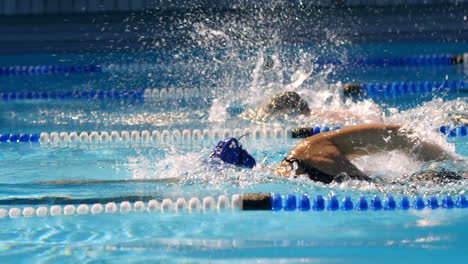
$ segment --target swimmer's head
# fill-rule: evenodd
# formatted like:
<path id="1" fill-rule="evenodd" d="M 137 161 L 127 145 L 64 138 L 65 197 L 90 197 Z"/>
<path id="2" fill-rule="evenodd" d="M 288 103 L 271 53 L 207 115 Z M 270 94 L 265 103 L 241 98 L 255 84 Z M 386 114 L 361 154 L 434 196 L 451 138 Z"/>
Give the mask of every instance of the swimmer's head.
<path id="1" fill-rule="evenodd" d="M 226 163 L 232 164 L 237 166 L 241 166 L 249 168 L 253 168 L 256 164 L 255 160 L 247 151 L 243 150 L 241 146 L 236 138 L 227 138 L 227 139 L 220 141 L 216 147 L 215 147 L 210 155 L 210 158 L 219 159 Z"/>
<path id="2" fill-rule="evenodd" d="M 262 106 L 262 109 L 266 114 L 271 115 L 279 113 L 282 114 L 292 113 L 306 115 L 310 115 L 310 110 L 306 101 L 301 98 L 296 92 L 283 92 L 275 95 Z"/>

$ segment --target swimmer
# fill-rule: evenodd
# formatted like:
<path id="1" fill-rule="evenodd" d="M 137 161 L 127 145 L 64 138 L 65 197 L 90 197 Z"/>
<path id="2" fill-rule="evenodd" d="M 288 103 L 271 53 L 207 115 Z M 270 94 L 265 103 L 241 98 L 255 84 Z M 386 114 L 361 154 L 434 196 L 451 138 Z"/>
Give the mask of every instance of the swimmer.
<path id="1" fill-rule="evenodd" d="M 371 124 L 369 125 L 361 125 L 348 127 L 315 135 L 303 140 L 290 151 L 282 162 L 273 171 L 278 175 L 284 177 L 296 177 L 300 175 L 307 175 L 311 180 L 328 184 L 334 181 L 339 181 L 346 177 L 359 180 L 372 181 L 372 179 L 350 162 L 349 157 L 360 156 L 382 151 L 400 150 L 412 154 L 418 159 L 425 162 L 429 161 L 448 160 L 453 159 L 452 155 L 437 145 L 429 142 L 413 139 L 408 132 L 402 131 L 402 125 Z M 211 158 L 218 159 L 231 164 L 252 168 L 256 165 L 255 159 L 243 149 L 235 138 L 231 138 L 219 142 L 211 154 Z"/>
<path id="2" fill-rule="evenodd" d="M 458 112 L 460 113 L 449 113 L 449 117 L 450 116 L 452 120 L 451 120 L 453 124 L 458 125 L 468 125 L 468 114 L 463 112 Z"/>
<path id="3" fill-rule="evenodd" d="M 435 187 L 441 187 L 446 186 L 446 184 L 454 183 L 461 180 L 468 178 L 468 172 L 464 171 L 457 171 L 455 172 L 447 170 L 443 168 L 440 170 L 428 170 L 410 175 L 404 175 L 396 179 L 389 180 L 389 183 L 403 185 L 414 188 L 417 188 L 422 185 L 427 183 L 431 183 Z"/>
<path id="4" fill-rule="evenodd" d="M 255 121 L 262 121 L 284 115 L 307 116 L 313 116 L 322 119 L 332 120 L 338 122 L 348 119 L 353 119 L 362 123 L 370 121 L 376 123 L 382 122 L 381 116 L 367 116 L 364 118 L 345 109 L 334 110 L 316 109 L 311 110 L 309 107 L 307 102 L 296 92 L 289 91 L 287 92 L 282 92 L 275 95 L 258 107 L 252 109 L 248 109 L 239 116 L 242 118 Z"/>
<path id="5" fill-rule="evenodd" d="M 272 170 L 275 174 L 284 177 L 297 177 L 304 174 L 315 182 L 329 183 L 342 181 L 347 178 L 365 181 L 373 181 L 373 179 L 353 165 L 349 159 L 353 157 L 384 151 L 400 150 L 411 154 L 417 159 L 425 162 L 429 161 L 454 160 L 454 156 L 435 144 L 411 137 L 411 133 L 403 130 L 401 125 L 377 124 L 369 124 L 347 127 L 315 135 L 303 140 L 290 151 L 277 167 Z M 219 142 L 210 155 L 210 159 L 215 162 L 220 161 L 242 167 L 252 168 L 256 167 L 256 161 L 247 151 L 243 149 L 236 138 L 229 138 Z M 170 182 L 180 180 L 176 178 L 171 179 L 115 180 L 68 180 L 35 182 L 39 184 L 73 184 L 147 182 Z M 466 176 L 451 175 L 450 172 L 424 172 L 419 174 L 408 176 L 409 180 L 419 181 L 434 180 L 441 182 L 442 178 L 447 181 L 454 181 L 462 179 Z"/>

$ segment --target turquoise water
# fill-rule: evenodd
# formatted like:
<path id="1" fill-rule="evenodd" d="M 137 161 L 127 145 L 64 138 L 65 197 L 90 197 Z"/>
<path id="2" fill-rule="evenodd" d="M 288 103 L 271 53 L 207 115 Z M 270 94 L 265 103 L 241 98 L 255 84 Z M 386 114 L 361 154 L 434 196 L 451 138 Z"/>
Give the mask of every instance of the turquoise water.
<path id="1" fill-rule="evenodd" d="M 371 68 L 343 68 L 336 66 L 318 67 L 311 60 L 323 55 L 321 48 L 305 46 L 258 50 L 232 49 L 230 54 L 210 49 L 151 52 L 128 54 L 51 54 L 24 56 L 2 56 L 3 65 L 109 64 L 152 63 L 158 66 L 148 70 L 123 70 L 111 72 L 81 74 L 1 76 L 0 88 L 2 92 L 51 91 L 81 91 L 116 89 L 208 88 L 202 96 L 193 98 L 175 97 L 164 100 L 95 100 L 81 99 L 59 100 L 0 100 L 0 133 L 19 133 L 103 131 L 167 131 L 190 129 L 281 128 L 302 126 L 344 126 L 371 122 L 408 123 L 426 139 L 431 140 L 460 155 L 460 161 L 423 164 L 399 152 L 379 154 L 352 161 L 374 178 L 392 179 L 428 168 L 467 171 L 468 137 L 446 138 L 437 131 L 440 126 L 453 124 L 452 114 L 467 113 L 467 94 L 446 93 L 400 98 L 375 102 L 371 100 L 343 100 L 334 84 L 338 82 L 432 81 L 465 80 L 467 76 L 464 66 L 389 67 Z M 351 263 L 374 262 L 423 262 L 460 261 L 466 259 L 467 209 L 425 209 L 421 210 L 308 212 L 245 212 L 227 210 L 219 212 L 122 213 L 1 218 L 0 259 L 5 262 L 76 263 L 127 262 L 131 263 L 154 262 L 328 262 Z M 350 181 L 339 184 L 324 185 L 304 179 L 284 179 L 260 169 L 254 170 L 207 166 L 207 157 L 218 139 L 205 139 L 200 141 L 102 144 L 62 144 L 0 143 L 0 202 L 3 209 L 52 206 L 50 197 L 74 198 L 77 204 L 128 200 L 137 201 L 189 198 L 259 192 L 316 196 L 351 196 L 354 202 L 362 195 L 369 201 L 375 194 L 382 198 L 391 195 L 398 199 L 405 194 L 411 198 L 436 196 L 440 202 L 446 194 L 455 198 L 467 190 L 466 180 L 441 186 L 431 183 L 402 185 L 386 183 L 379 185 Z M 297 90 L 308 102 L 312 109 L 345 110 L 356 115 L 346 118 L 335 118 L 331 116 L 299 117 L 282 117 L 261 122 L 253 122 L 225 113 L 230 106 L 255 107 L 268 96 L 287 89 Z M 467 44 L 408 43 L 381 45 L 343 45 L 329 48 L 327 56 L 340 58 L 374 56 L 400 56 L 418 54 L 460 54 L 468 50 Z M 249 152 L 267 167 L 275 167 L 300 139 L 254 139 L 247 137 L 240 141 Z M 37 182 L 63 180 L 131 180 L 150 179 L 154 182 L 120 182 L 51 185 Z M 263 64 L 268 58 L 276 62 L 272 69 L 264 69 Z"/>

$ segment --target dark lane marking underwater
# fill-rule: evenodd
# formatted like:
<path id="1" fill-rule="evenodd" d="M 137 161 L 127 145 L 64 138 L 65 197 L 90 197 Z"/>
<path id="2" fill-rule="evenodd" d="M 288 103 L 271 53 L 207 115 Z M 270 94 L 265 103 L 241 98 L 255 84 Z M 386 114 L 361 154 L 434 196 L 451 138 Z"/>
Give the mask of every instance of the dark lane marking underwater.
<path id="1" fill-rule="evenodd" d="M 65 180 L 49 181 L 45 181 L 33 182 L 36 184 L 41 184 L 62 185 L 85 184 L 95 184 L 116 183 L 135 183 L 156 182 L 176 182 L 181 180 L 181 178 L 166 178 L 162 179 L 133 179 L 111 180 Z"/>
<path id="2" fill-rule="evenodd" d="M 14 198 L 4 199 L 0 200 L 0 205 L 41 205 L 45 204 L 50 205 L 57 205 L 80 204 L 94 204 L 98 203 L 105 204 L 111 202 L 119 203 L 126 201 L 133 203 L 139 201 L 147 202 L 151 200 L 161 199 L 161 196 L 143 196 L 131 195 L 129 196 L 110 197 L 96 198 L 85 198 L 77 199 L 68 197 L 58 196 L 46 196 L 34 198 Z"/>

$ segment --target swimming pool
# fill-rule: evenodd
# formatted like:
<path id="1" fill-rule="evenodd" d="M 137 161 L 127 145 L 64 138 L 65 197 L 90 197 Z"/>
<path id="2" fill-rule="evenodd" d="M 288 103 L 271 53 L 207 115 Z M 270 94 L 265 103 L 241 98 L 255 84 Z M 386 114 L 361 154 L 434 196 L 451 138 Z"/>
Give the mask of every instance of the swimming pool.
<path id="1" fill-rule="evenodd" d="M 133 53 L 47 54 L 2 56 L 0 116 L 0 135 L 37 134 L 37 140 L 7 140 L 0 143 L 0 190 L 1 262 L 81 263 L 86 262 L 336 262 L 344 263 L 385 262 L 459 261 L 466 258 L 468 228 L 464 225 L 468 210 L 456 207 L 445 209 L 441 201 L 449 194 L 455 203 L 459 195 L 466 195 L 466 180 L 440 185 L 433 183 L 373 184 L 351 181 L 326 185 L 303 179 L 280 178 L 260 169 L 250 170 L 208 164 L 207 157 L 218 140 L 226 136 L 238 136 L 250 130 L 251 134 L 240 140 L 245 148 L 264 165 L 274 168 L 300 139 L 290 137 L 291 129 L 297 127 L 327 127 L 346 126 L 379 120 L 391 123 L 409 123 L 426 138 L 430 138 L 461 155 L 460 161 L 422 164 L 401 153 L 393 152 L 355 160 L 356 165 L 376 178 L 392 179 L 419 171 L 421 167 L 467 171 L 468 136 L 446 137 L 439 132 L 440 126 L 455 125 L 453 116 L 466 114 L 467 103 L 466 94 L 443 89 L 422 94 L 402 93 L 377 99 L 343 97 L 340 83 L 391 83 L 467 81 L 466 66 L 445 64 L 429 65 L 391 65 L 374 63 L 376 58 L 411 58 L 418 54 L 443 59 L 445 54 L 464 54 L 468 49 L 467 43 L 418 42 L 382 44 L 376 43 L 351 44 L 340 40 L 320 45 L 274 45 L 274 41 L 244 48 L 234 46 L 220 47 L 225 39 L 207 25 L 199 24 L 196 39 L 210 42 L 185 49 L 165 48 Z M 357 114 L 345 119 L 326 117 L 288 117 L 255 122 L 236 117 L 238 113 L 285 89 L 294 89 L 302 95 L 313 109 L 346 110 Z M 325 204 L 335 195 L 340 203 L 344 197 L 351 197 L 353 210 L 314 210 L 242 211 L 236 208 L 237 194 L 279 193 L 286 207 L 287 194 L 294 194 L 298 200 L 305 193 L 313 204 L 317 194 L 325 197 Z M 356 210 L 360 196 L 365 197 L 369 205 L 376 194 L 383 201 L 393 196 L 398 207 L 394 210 Z M 415 197 L 422 197 L 425 204 L 433 196 L 438 199 L 439 208 L 412 208 Z M 62 180 L 105 180 L 97 183 L 48 184 L 44 182 Z M 401 197 L 408 197 L 411 206 L 407 210 L 398 208 Z M 369 65 L 357 64 L 361 58 L 374 58 Z"/>

